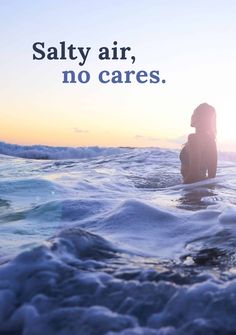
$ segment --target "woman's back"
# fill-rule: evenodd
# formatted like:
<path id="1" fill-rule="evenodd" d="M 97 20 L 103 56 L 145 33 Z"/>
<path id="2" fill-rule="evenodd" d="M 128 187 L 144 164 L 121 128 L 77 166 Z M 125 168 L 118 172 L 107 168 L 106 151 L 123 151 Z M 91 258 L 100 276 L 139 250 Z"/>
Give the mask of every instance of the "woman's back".
<path id="1" fill-rule="evenodd" d="M 185 144 L 180 153 L 181 167 L 181 172 L 184 179 L 184 183 L 190 183 L 205 179 L 206 178 L 214 178 L 216 174 L 217 158 L 217 153 L 215 137 L 215 124 L 209 116 L 209 109 L 215 120 L 214 108 L 206 104 L 202 104 L 195 111 L 192 117 L 191 124 L 193 126 L 196 128 L 196 133 L 188 135 L 188 142 Z M 202 112 L 203 107 L 205 109 L 206 115 L 205 119 Z M 201 117 L 197 116 L 200 107 Z M 211 130 L 214 126 L 214 131 Z M 204 123 L 206 119 L 208 121 Z"/>

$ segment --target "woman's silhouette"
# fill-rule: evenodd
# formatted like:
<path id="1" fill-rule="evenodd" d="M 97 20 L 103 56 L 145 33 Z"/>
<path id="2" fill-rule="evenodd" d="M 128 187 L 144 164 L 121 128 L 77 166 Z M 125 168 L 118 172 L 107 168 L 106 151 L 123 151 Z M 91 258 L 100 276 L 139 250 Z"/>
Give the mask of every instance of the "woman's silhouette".
<path id="1" fill-rule="evenodd" d="M 216 136 L 216 116 L 215 109 L 211 106 L 206 103 L 201 104 L 195 109 L 191 118 L 191 126 L 195 128 L 195 133 L 188 136 L 188 140 L 182 149 L 180 153 L 181 167 L 181 173 L 183 177 L 185 183 L 191 183 L 199 181 L 208 178 L 214 178 L 216 174 L 217 164 L 217 151 L 215 138 Z"/>

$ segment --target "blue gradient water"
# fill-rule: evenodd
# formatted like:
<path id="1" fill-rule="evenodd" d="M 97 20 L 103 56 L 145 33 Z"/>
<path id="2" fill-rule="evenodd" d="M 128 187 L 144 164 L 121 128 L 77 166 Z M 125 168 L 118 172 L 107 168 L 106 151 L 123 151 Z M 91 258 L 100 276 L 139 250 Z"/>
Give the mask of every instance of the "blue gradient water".
<path id="1" fill-rule="evenodd" d="M 178 152 L 161 149 L 103 148 L 54 148 L 41 146 L 29 147 L 13 146 L 0 142 L 0 332 L 6 334 L 39 335 L 44 334 L 107 334 L 112 335 L 157 334 L 161 335 L 186 334 L 236 334 L 236 261 L 235 257 L 236 239 L 236 181 L 235 154 L 220 154 L 217 178 L 190 185 L 182 185 L 179 170 Z"/>

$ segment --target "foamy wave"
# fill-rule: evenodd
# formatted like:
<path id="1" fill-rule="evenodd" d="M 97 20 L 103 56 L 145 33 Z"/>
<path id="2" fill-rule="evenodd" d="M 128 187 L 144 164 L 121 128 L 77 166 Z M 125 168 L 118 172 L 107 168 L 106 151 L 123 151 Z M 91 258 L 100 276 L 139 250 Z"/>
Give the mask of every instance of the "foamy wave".
<path id="1" fill-rule="evenodd" d="M 236 309 L 235 301 L 236 279 L 232 279 L 226 283 L 208 274 L 198 274 L 189 276 L 189 271 L 184 275 L 184 268 L 178 274 L 178 269 L 169 271 L 161 266 L 151 268 L 129 267 L 117 267 L 119 255 L 109 242 L 100 237 L 77 228 L 66 230 L 43 245 L 27 252 L 22 253 L 13 260 L 0 268 L 0 334 L 14 334 L 37 335 L 43 334 L 54 335 L 62 334 L 101 335 L 173 335 L 186 334 L 190 335 L 199 334 L 234 334 L 236 327 L 235 313 Z M 111 263 L 106 263 L 107 258 L 115 261 L 111 268 Z"/>
<path id="2" fill-rule="evenodd" d="M 0 334 L 49 335 L 155 335 L 236 334 L 235 303 L 236 289 L 236 232 L 235 228 L 236 212 L 236 186 L 235 163 L 219 162 L 218 178 L 193 184 L 173 186 L 180 183 L 178 152 L 154 148 L 136 149 L 76 148 L 35 146 L 27 147 L 10 145 L 0 142 L 0 213 L 1 232 L 0 255 Z M 70 159 L 63 161 L 49 161 L 17 159 L 12 156 L 51 159 Z M 83 160 L 71 158 L 89 158 Z"/>
<path id="3" fill-rule="evenodd" d="M 0 154 L 11 156 L 24 158 L 39 159 L 72 159 L 91 158 L 103 155 L 108 156 L 106 155 L 111 155 L 118 154 L 122 152 L 122 148 L 107 148 L 94 146 L 88 147 L 56 147 L 40 145 L 24 146 L 19 145 L 15 144 L 9 144 L 4 142 L 0 142 Z"/>

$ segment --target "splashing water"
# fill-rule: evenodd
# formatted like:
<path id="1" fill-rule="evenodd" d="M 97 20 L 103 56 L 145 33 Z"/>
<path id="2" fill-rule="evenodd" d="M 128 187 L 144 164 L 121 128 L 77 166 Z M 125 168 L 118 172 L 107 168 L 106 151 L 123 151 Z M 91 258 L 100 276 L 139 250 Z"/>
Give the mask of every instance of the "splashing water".
<path id="1" fill-rule="evenodd" d="M 236 261 L 235 257 L 236 243 L 236 181 L 235 154 L 221 154 L 217 178 L 188 185 L 182 185 L 179 170 L 178 152 L 163 149 L 103 148 L 57 148 L 40 146 L 24 147 L 0 143 L 0 222 L 1 226 L 0 245 L 0 333 L 32 335 L 45 334 L 117 335 L 230 334 L 236 334 Z"/>

